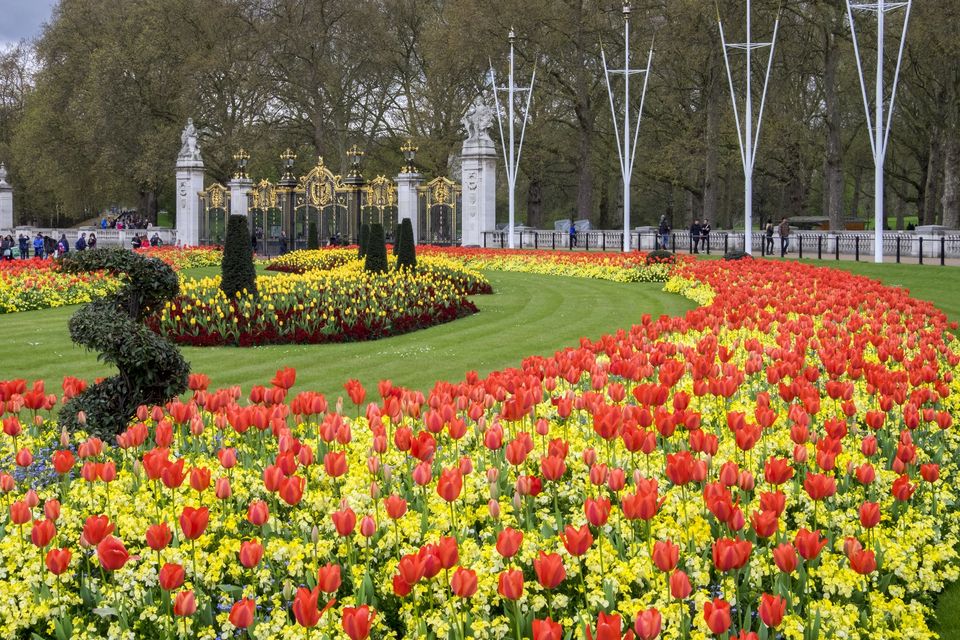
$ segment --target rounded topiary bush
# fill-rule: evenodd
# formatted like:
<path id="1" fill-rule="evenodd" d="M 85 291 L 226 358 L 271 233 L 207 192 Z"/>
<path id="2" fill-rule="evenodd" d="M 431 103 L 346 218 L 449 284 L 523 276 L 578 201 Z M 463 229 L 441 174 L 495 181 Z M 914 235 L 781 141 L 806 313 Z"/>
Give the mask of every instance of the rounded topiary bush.
<path id="1" fill-rule="evenodd" d="M 238 293 L 245 290 L 249 293 L 256 294 L 256 271 L 254 266 L 252 249 L 248 233 L 246 216 L 231 215 L 229 219 L 222 263 L 222 270 L 221 289 L 228 298 L 235 298 Z"/>
<path id="2" fill-rule="evenodd" d="M 373 272 L 383 272 L 387 271 L 388 267 L 387 255 L 385 241 L 384 230 L 381 224 L 374 223 L 370 227 L 370 233 L 366 249 L 367 249 L 365 260 L 365 270 Z"/>
<path id="3" fill-rule="evenodd" d="M 647 254 L 645 258 L 645 264 L 672 264 L 676 262 L 676 257 L 674 253 L 664 250 L 655 250 Z"/>
<path id="4" fill-rule="evenodd" d="M 415 268 L 417 264 L 416 252 L 411 221 L 407 218 L 404 218 L 399 226 L 398 239 L 397 268 Z"/>
<path id="5" fill-rule="evenodd" d="M 151 331 L 144 323 L 145 318 L 179 293 L 179 280 L 173 269 L 162 261 L 120 248 L 106 248 L 71 253 L 63 258 L 60 268 L 64 272 L 77 273 L 103 270 L 114 275 L 124 275 L 126 284 L 117 294 L 97 299 L 84 306 L 71 317 L 68 325 L 72 341 L 99 353 L 99 360 L 117 367 L 119 373 L 92 386 L 66 402 L 59 415 L 59 424 L 70 431 L 81 430 L 109 441 L 125 430 L 140 405 L 161 405 L 186 391 L 189 365 L 171 342 Z M 250 251 L 249 237 L 244 223 L 242 244 Z"/>
<path id="6" fill-rule="evenodd" d="M 751 259 L 754 257 L 752 255 L 742 251 L 730 251 L 723 255 L 723 260 L 732 260 Z"/>

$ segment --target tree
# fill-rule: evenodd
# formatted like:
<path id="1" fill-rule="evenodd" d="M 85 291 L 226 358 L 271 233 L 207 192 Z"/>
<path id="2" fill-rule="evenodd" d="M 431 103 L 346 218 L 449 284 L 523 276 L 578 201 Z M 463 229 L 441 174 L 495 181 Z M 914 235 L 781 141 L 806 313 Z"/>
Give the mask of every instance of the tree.
<path id="1" fill-rule="evenodd" d="M 365 261 L 365 270 L 369 272 L 383 272 L 387 271 L 388 267 L 384 230 L 381 224 L 375 223 L 370 226 L 370 230 Z"/>
<path id="2" fill-rule="evenodd" d="M 256 282 L 256 272 L 253 261 L 253 256 L 246 216 L 232 215 L 229 218 L 222 262 L 222 270 L 221 289 L 230 300 L 236 298 L 237 294 L 245 291 L 256 296 L 257 291 Z"/>

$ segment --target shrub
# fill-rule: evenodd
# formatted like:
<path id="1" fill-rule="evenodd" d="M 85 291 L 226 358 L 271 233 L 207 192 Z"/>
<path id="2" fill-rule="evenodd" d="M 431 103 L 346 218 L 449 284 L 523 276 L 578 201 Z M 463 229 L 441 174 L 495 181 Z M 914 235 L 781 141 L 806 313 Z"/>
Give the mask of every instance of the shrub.
<path id="1" fill-rule="evenodd" d="M 119 374 L 90 387 L 68 401 L 60 411 L 59 424 L 71 431 L 80 429 L 110 442 L 124 430 L 140 405 L 162 405 L 186 390 L 189 365 L 171 342 L 151 331 L 144 323 L 143 319 L 179 294 L 179 280 L 173 269 L 160 260 L 146 257 L 121 248 L 106 248 L 68 254 L 62 261 L 61 269 L 72 274 L 103 270 L 115 276 L 124 275 L 125 286 L 116 294 L 98 299 L 84 306 L 71 317 L 68 325 L 72 341 L 100 353 L 99 359 L 116 366 Z M 250 251 L 245 219 L 240 216 L 242 244 Z M 80 411 L 85 413 L 85 421 L 77 418 Z"/>
<path id="2" fill-rule="evenodd" d="M 732 260 L 751 259 L 754 257 L 750 254 L 746 253 L 742 251 L 730 251 L 723 255 L 723 260 Z"/>
<path id="3" fill-rule="evenodd" d="M 412 225 L 410 219 L 404 218 L 399 228 L 398 239 L 399 250 L 397 256 L 397 268 L 405 267 L 415 268 L 417 264 L 416 252 L 413 235 Z"/>
<path id="4" fill-rule="evenodd" d="M 256 273 L 253 261 L 253 254 L 247 228 L 247 221 L 245 216 L 231 215 L 229 219 L 222 263 L 222 275 L 221 288 L 228 298 L 234 298 L 238 292 L 245 290 L 250 293 L 256 294 Z"/>
<path id="5" fill-rule="evenodd" d="M 370 225 L 366 223 L 361 225 L 359 236 L 359 241 L 358 258 L 364 258 L 367 254 L 367 247 L 369 243 L 370 229 Z"/>
<path id="6" fill-rule="evenodd" d="M 365 270 L 373 272 L 384 272 L 388 270 L 388 265 L 385 242 L 384 231 L 382 224 L 373 223 L 370 227 L 370 232 L 366 249 Z"/>
<path id="7" fill-rule="evenodd" d="M 309 224 L 308 229 L 307 248 L 312 250 L 319 249 L 319 239 L 318 230 L 316 222 L 311 221 Z"/>
<path id="8" fill-rule="evenodd" d="M 647 254 L 645 258 L 645 264 L 649 265 L 652 264 L 674 264 L 676 261 L 676 257 L 674 253 L 664 250 L 656 250 Z"/>

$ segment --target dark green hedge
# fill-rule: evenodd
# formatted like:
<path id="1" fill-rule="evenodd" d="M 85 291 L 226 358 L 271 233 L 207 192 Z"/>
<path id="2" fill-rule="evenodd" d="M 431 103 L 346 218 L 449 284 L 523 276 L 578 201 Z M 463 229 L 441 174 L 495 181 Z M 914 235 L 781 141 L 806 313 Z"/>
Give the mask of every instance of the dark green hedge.
<path id="1" fill-rule="evenodd" d="M 384 230 L 381 224 L 373 223 L 370 227 L 370 234 L 368 239 L 365 266 L 365 271 L 380 272 L 387 271 L 388 267 Z"/>
<path id="2" fill-rule="evenodd" d="M 227 234 L 222 262 L 222 272 L 221 289 L 227 297 L 231 299 L 235 298 L 238 292 L 246 291 L 256 295 L 256 273 L 253 261 L 253 254 L 247 228 L 247 220 L 245 216 L 231 215 L 228 222 Z"/>

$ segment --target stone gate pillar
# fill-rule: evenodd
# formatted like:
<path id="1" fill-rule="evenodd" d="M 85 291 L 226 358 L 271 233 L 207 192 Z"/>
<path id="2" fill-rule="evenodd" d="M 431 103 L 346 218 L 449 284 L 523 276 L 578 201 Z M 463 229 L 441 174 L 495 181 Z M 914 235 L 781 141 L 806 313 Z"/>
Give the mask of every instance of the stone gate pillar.
<path id="1" fill-rule="evenodd" d="M 236 163 L 236 170 L 231 181 L 228 184 L 230 191 L 230 215 L 235 215 L 248 216 L 249 202 L 249 194 L 252 188 L 252 182 L 247 172 L 247 165 L 250 155 L 242 147 L 233 157 Z"/>
<path id="2" fill-rule="evenodd" d="M 462 201 L 462 246 L 483 246 L 483 232 L 494 231 L 496 223 L 496 161 L 497 155 L 494 143 L 487 132 L 493 121 L 493 111 L 478 97 L 462 120 L 468 135 L 463 144 L 461 157 Z"/>
<path id="3" fill-rule="evenodd" d="M 406 144 L 400 148 L 407 162 L 395 179 L 397 186 L 397 224 L 399 225 L 405 218 L 410 219 L 413 231 L 415 244 L 419 242 L 419 230 L 418 219 L 419 209 L 417 189 L 422 180 L 422 176 L 418 171 L 414 163 L 417 148 L 408 140 Z"/>
<path id="4" fill-rule="evenodd" d="M 199 244 L 199 231 L 201 211 L 199 194 L 204 188 L 204 167 L 197 140 L 197 132 L 191 117 L 181 135 L 182 146 L 176 162 L 176 223 L 178 244 L 185 246 L 195 246 Z"/>
<path id="5" fill-rule="evenodd" d="M 14 225 L 13 210 L 13 188 L 6 180 L 8 174 L 5 165 L 0 162 L 0 230 L 12 230 Z"/>

